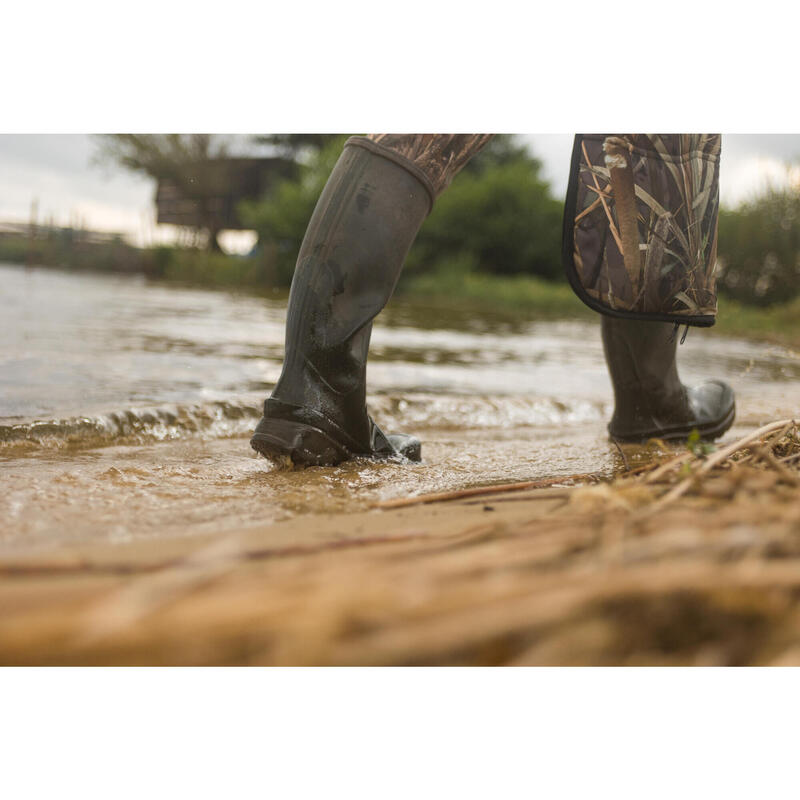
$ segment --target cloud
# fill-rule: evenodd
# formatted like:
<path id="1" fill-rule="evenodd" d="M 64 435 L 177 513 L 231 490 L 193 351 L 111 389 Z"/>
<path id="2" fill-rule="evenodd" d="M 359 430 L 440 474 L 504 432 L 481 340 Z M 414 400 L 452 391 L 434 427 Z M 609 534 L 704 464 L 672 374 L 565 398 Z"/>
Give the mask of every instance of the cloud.
<path id="1" fill-rule="evenodd" d="M 720 183 L 721 203 L 732 206 L 756 196 L 771 187 L 778 188 L 787 186 L 790 182 L 797 183 L 798 171 L 797 167 L 791 167 L 786 161 L 758 155 L 757 154 L 726 162 L 721 170 Z"/>
<path id="2" fill-rule="evenodd" d="M 77 215 L 84 217 L 86 224 L 97 229 L 127 231 L 137 226 L 142 213 L 152 208 L 153 183 L 145 178 L 121 172 L 104 170 L 91 164 L 94 143 L 88 135 L 1 135 L 0 140 L 0 218 L 28 219 L 32 202 L 37 200 L 40 220 L 52 216 L 57 224 L 67 224 Z"/>
<path id="3" fill-rule="evenodd" d="M 68 224 L 78 217 L 88 227 L 125 233 L 138 243 L 175 240 L 175 231 L 168 226 L 155 226 L 153 201 L 154 181 L 108 166 L 103 167 L 91 164 L 96 145 L 90 135 L 7 135 L 0 135 L 0 219 L 28 220 L 33 200 L 38 201 L 40 219 L 54 218 L 56 224 Z M 734 205 L 766 187 L 768 182 L 779 185 L 786 180 L 786 161 L 800 162 L 800 135 L 724 134 L 723 139 L 721 178 L 721 199 L 724 204 Z M 542 161 L 544 177 L 549 180 L 556 196 L 563 197 L 567 185 L 573 134 L 522 134 L 523 138 Z M 231 137 L 231 143 L 236 150 L 243 137 Z"/>

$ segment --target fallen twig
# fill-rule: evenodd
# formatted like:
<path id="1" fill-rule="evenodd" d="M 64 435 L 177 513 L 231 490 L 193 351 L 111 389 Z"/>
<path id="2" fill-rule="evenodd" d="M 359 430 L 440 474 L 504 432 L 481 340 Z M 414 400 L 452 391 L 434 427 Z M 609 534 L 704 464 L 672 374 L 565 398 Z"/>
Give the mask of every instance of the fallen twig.
<path id="1" fill-rule="evenodd" d="M 433 493 L 389 500 L 377 503 L 372 507 L 386 509 L 454 500 L 470 497 L 496 494 L 547 487 L 576 480 L 587 480 L 596 482 L 602 477 L 597 473 L 569 475 L 532 481 L 471 488 L 439 493 Z"/>
<path id="2" fill-rule="evenodd" d="M 624 466 L 626 471 L 630 471 L 630 466 L 623 450 L 620 444 L 616 439 L 612 438 L 612 441 L 616 447 L 623 461 Z"/>

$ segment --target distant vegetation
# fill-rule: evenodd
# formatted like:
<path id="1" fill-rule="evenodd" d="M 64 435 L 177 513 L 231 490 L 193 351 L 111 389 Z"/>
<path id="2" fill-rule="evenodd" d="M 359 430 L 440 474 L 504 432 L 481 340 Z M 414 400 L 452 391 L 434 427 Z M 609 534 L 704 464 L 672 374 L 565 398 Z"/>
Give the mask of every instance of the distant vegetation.
<path id="1" fill-rule="evenodd" d="M 510 136 L 497 136 L 467 167 L 440 198 L 410 251 L 402 278 L 401 288 L 421 275 L 442 274 L 446 283 L 453 274 L 479 273 L 502 275 L 529 275 L 551 280 L 561 279 L 560 249 L 562 202 L 553 196 L 549 184 L 541 177 L 541 162 Z M 320 193 L 341 152 L 344 136 L 325 144 L 303 167 L 299 180 L 282 182 L 261 202 L 246 205 L 241 214 L 259 234 L 259 241 L 265 247 L 274 247 L 276 280 L 288 286 L 305 229 Z"/>
<path id="2" fill-rule="evenodd" d="M 317 150 L 336 136 L 315 134 L 283 134 L 236 136 L 197 134 L 104 134 L 96 136 L 95 163 L 113 165 L 131 172 L 145 175 L 153 179 L 166 194 L 162 201 L 169 209 L 166 218 L 193 230 L 198 244 L 202 243 L 209 252 L 223 252 L 218 240 L 219 233 L 227 227 L 238 227 L 237 202 L 242 196 L 251 197 L 263 191 L 265 179 L 269 184 L 277 177 L 297 176 L 298 166 L 310 152 Z M 251 159 L 237 170 L 231 162 L 234 155 Z"/>
<path id="3" fill-rule="evenodd" d="M 399 292 L 473 300 L 536 313 L 576 314 L 586 313 L 563 279 L 560 251 L 562 203 L 542 177 L 540 162 L 511 136 L 498 136 L 454 181 L 423 226 L 407 260 Z M 298 249 L 319 194 L 340 153 L 345 136 L 299 135 L 262 136 L 258 141 L 297 161 L 297 179 L 279 181 L 263 200 L 244 204 L 239 213 L 258 233 L 258 246 L 246 258 L 180 247 L 136 249 L 119 238 L 97 237 L 79 231 L 40 228 L 35 236 L 0 233 L 0 260 L 81 269 L 142 273 L 151 278 L 250 291 L 286 290 L 290 284 Z M 732 333 L 746 333 L 800 343 L 800 184 L 796 181 L 785 188 L 772 188 L 733 209 L 723 209 L 720 216 L 719 251 L 720 329 Z"/>
<path id="4" fill-rule="evenodd" d="M 564 281 L 561 260 L 561 225 L 563 201 L 555 196 L 541 174 L 541 163 L 511 136 L 498 136 L 456 179 L 450 188 L 441 196 L 410 251 L 399 289 L 424 286 L 431 292 L 439 285 L 444 293 L 459 292 L 458 276 L 530 276 L 547 281 Z M 772 188 L 734 209 L 721 210 L 719 237 L 719 292 L 745 305 L 765 306 L 785 302 L 800 295 L 800 185 L 796 182 L 783 189 Z M 301 169 L 299 180 L 282 182 L 262 201 L 245 206 L 242 214 L 259 234 L 260 247 L 266 252 L 272 249 L 274 280 L 287 287 L 308 220 L 346 137 L 325 141 Z"/>
<path id="5" fill-rule="evenodd" d="M 17 234 L 0 234 L 0 262 L 62 268 L 77 271 L 92 271 L 116 274 L 141 274 L 148 278 L 216 288 L 237 288 L 249 291 L 262 289 L 267 290 L 273 285 L 269 259 L 250 257 L 238 257 L 202 249 L 162 246 L 142 249 L 132 246 L 120 237 L 97 237 L 80 230 L 41 228 L 35 238 Z"/>
<path id="6" fill-rule="evenodd" d="M 225 138 L 208 134 L 104 134 L 96 136 L 98 145 L 95 155 L 96 162 L 115 165 L 131 172 L 145 175 L 157 181 L 168 179 L 178 186 L 184 195 L 191 198 L 197 210 L 198 222 L 197 231 L 203 235 L 207 250 L 220 251 L 218 240 L 220 225 L 212 203 L 218 190 L 207 167 L 213 160 L 227 156 Z"/>
<path id="7" fill-rule="evenodd" d="M 720 292 L 744 304 L 763 306 L 789 301 L 800 295 L 800 183 L 795 182 L 786 188 L 770 188 L 761 195 L 742 204 L 737 209 L 722 209 L 719 224 L 719 272 L 718 283 Z"/>

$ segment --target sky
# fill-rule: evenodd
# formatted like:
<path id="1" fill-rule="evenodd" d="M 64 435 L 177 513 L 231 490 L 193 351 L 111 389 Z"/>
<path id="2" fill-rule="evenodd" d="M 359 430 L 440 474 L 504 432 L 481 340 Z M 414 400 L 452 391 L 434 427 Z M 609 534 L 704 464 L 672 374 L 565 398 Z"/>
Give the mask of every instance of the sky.
<path id="1" fill-rule="evenodd" d="M 149 179 L 92 161 L 97 144 L 90 134 L 2 134 L 0 138 L 0 223 L 11 221 L 26 222 L 30 219 L 32 202 L 37 202 L 39 222 L 51 219 L 58 225 L 80 224 L 89 229 L 121 232 L 140 245 L 173 241 L 176 233 L 172 227 L 156 225 L 153 201 L 156 184 Z M 800 163 L 800 134 L 723 134 L 720 190 L 722 203 L 731 206 L 765 188 L 768 181 L 779 184 L 786 180 L 786 162 Z M 566 189 L 572 142 L 572 134 L 520 134 L 542 163 L 544 176 L 550 181 L 556 196 L 562 197 Z M 255 237 L 246 232 L 223 234 L 222 243 L 227 250 L 243 252 L 250 248 Z"/>

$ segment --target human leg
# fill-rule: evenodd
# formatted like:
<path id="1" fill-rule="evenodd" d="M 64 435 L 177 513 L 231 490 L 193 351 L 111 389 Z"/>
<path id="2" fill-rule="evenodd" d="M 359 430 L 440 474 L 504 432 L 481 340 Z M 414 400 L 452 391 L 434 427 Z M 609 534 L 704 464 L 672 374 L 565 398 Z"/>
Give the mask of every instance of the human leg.
<path id="1" fill-rule="evenodd" d="M 725 432 L 733 423 L 735 412 L 734 396 L 731 387 L 721 380 L 711 380 L 689 389 L 680 382 L 677 368 L 675 326 L 670 323 L 620 319 L 603 315 L 601 325 L 604 351 L 615 394 L 615 410 L 608 427 L 611 437 L 625 441 L 642 441 L 652 438 L 672 439 L 686 438 L 695 428 L 703 438 L 715 438 Z"/>
<path id="2" fill-rule="evenodd" d="M 386 436 L 370 418 L 366 406 L 366 367 L 372 321 L 389 300 L 400 274 L 404 259 L 435 199 L 470 158 L 484 146 L 491 135 L 377 135 L 349 140 L 316 206 L 299 253 L 288 306 L 284 367 L 250 443 L 255 450 L 270 458 L 287 458 L 298 465 L 329 465 L 356 457 L 404 456 L 418 461 L 421 443 L 409 436 Z"/>

